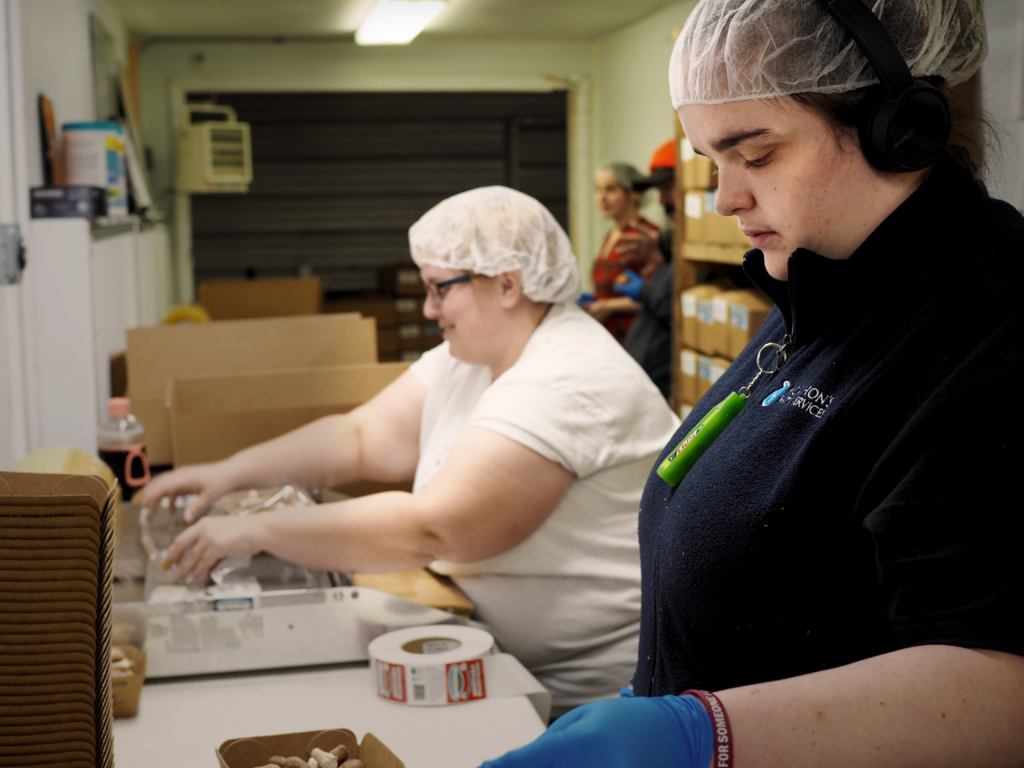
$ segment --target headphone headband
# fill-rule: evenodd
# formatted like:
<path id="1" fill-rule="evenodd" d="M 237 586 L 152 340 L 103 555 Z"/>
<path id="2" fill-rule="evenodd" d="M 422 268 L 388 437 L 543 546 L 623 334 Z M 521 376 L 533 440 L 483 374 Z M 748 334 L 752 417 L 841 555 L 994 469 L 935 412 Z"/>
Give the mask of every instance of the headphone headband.
<path id="1" fill-rule="evenodd" d="M 866 57 L 890 96 L 896 97 L 914 85 L 914 79 L 906 62 L 896 45 L 878 18 L 862 0 L 819 0 L 825 8 L 851 36 Z"/>
<path id="2" fill-rule="evenodd" d="M 824 9 L 847 31 L 872 66 L 881 83 L 859 127 L 862 150 L 870 163 L 881 170 L 908 172 L 923 170 L 938 159 L 950 136 L 950 117 L 948 104 L 941 91 L 924 81 L 914 79 L 907 63 L 884 26 L 868 5 L 871 0 L 818 0 Z"/>

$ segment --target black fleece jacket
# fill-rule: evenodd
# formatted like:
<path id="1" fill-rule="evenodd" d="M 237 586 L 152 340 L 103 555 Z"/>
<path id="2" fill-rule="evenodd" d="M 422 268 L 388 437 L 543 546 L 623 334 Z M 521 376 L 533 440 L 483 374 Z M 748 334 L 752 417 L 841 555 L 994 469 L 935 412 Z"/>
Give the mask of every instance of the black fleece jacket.
<path id="1" fill-rule="evenodd" d="M 754 378 L 756 352 L 763 344 L 792 335 L 792 352 L 780 372 L 757 382 L 744 409 L 677 487 L 673 489 L 652 472 L 643 495 L 639 521 L 643 592 L 640 645 L 635 687 L 638 695 L 677 694 L 688 688 L 720 689 L 801 675 L 915 645 L 944 644 L 1024 654 L 1024 525 L 1017 473 L 1021 471 L 1021 388 L 1024 377 L 1024 320 L 1022 314 L 1024 218 L 1008 204 L 993 200 L 948 157 L 847 261 L 830 260 L 800 249 L 789 260 L 789 282 L 772 280 L 757 249 L 746 254 L 745 271 L 778 305 L 748 347 L 697 406 L 665 449 L 672 450 L 713 405 Z"/>

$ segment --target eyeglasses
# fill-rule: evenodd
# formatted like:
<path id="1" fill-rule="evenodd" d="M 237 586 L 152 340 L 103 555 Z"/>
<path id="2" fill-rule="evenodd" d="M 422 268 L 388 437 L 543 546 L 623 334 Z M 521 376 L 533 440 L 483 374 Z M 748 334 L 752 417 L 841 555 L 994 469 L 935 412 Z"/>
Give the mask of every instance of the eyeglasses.
<path id="1" fill-rule="evenodd" d="M 433 299 L 439 303 L 443 302 L 450 287 L 461 283 L 468 283 L 473 279 L 474 275 L 469 273 L 437 283 L 425 282 L 425 287 L 429 298 Z"/>

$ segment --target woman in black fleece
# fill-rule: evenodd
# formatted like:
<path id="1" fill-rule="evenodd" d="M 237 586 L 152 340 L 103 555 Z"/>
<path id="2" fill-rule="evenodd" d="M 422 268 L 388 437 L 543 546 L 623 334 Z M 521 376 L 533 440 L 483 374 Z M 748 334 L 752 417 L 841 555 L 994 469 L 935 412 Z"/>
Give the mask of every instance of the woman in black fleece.
<path id="1" fill-rule="evenodd" d="M 673 100 L 689 141 L 719 167 L 718 213 L 736 216 L 753 245 L 743 269 L 778 305 L 757 335 L 666 446 L 663 460 L 728 396 L 742 408 L 681 479 L 659 466 L 647 482 L 640 513 L 643 596 L 641 640 L 633 697 L 590 704 L 562 717 L 537 741 L 489 764 L 495 768 L 630 766 L 738 767 L 1024 766 L 1024 569 L 1018 478 L 1022 421 L 1018 391 L 1024 376 L 1024 323 L 1021 300 L 1024 218 L 1008 204 L 990 198 L 976 174 L 977 149 L 956 108 L 947 134 L 940 91 L 975 74 L 987 50 L 980 0 L 703 0 L 692 13 L 674 51 L 670 71 Z M 888 132 L 870 122 L 903 95 L 914 103 L 911 119 L 898 109 Z"/>

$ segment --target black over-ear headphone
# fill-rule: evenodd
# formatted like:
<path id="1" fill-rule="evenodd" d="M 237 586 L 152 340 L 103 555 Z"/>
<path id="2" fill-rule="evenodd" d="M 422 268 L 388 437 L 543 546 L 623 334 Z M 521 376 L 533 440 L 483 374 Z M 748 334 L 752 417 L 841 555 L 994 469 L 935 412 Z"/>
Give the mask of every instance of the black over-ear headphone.
<path id="1" fill-rule="evenodd" d="M 914 79 L 904 58 L 878 18 L 862 0 L 819 0 L 825 8 L 851 36 L 866 57 L 881 81 L 880 91 L 859 128 L 862 151 L 872 165 L 882 170 L 908 172 L 923 170 L 937 160 L 950 137 L 950 115 L 947 100 L 939 90 L 925 81 Z"/>

